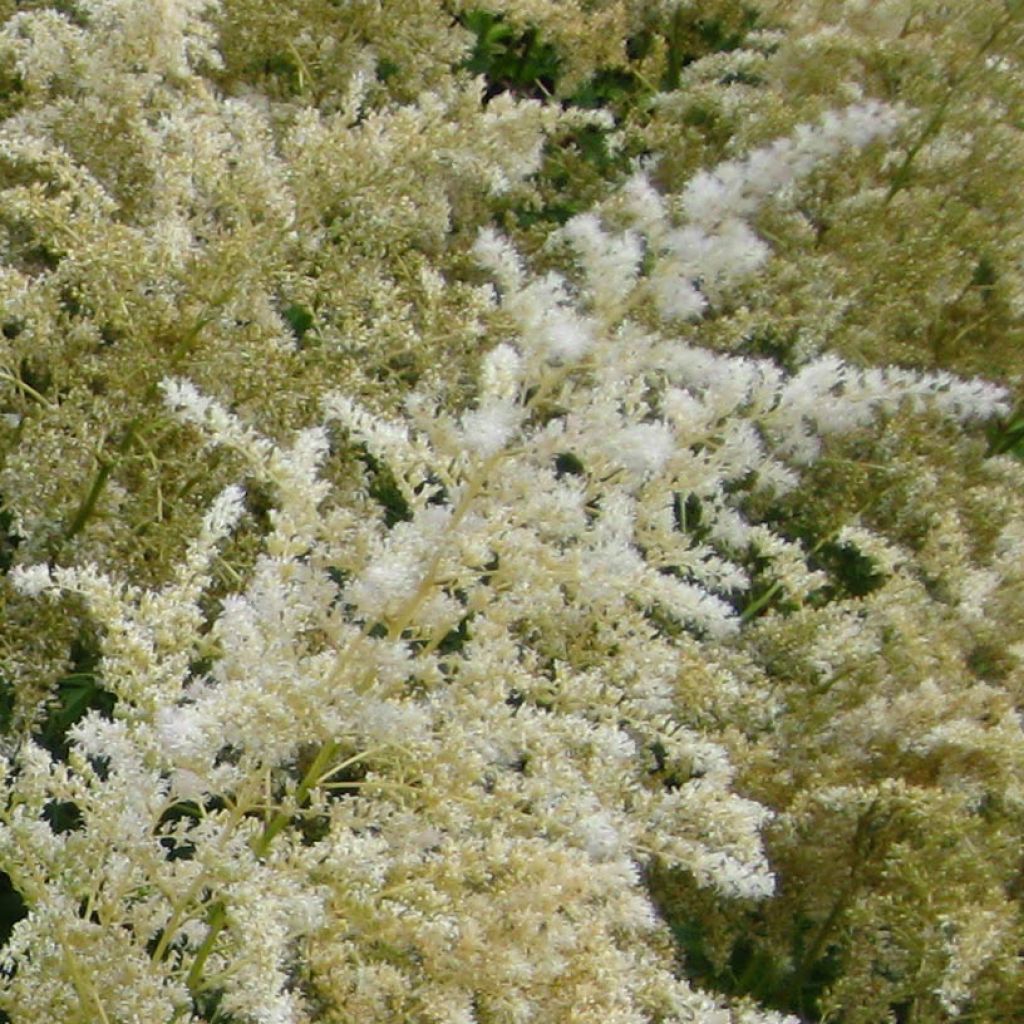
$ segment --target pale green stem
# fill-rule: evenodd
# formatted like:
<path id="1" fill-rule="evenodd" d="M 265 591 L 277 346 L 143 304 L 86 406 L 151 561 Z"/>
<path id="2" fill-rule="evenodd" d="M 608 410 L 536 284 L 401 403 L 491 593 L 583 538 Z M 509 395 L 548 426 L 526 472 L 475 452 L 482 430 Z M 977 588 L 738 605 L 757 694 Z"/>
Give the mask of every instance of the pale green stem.
<path id="1" fill-rule="evenodd" d="M 143 410 L 130 420 L 114 450 L 114 457 L 110 460 L 101 455 L 97 456 L 98 468 L 87 493 L 64 532 L 64 541 L 72 540 L 84 527 L 92 516 L 114 468 L 135 442 L 149 406 L 159 393 L 160 380 L 152 380 L 143 394 L 141 402 Z M 171 356 L 170 365 L 173 369 L 190 350 L 204 328 L 213 321 L 214 315 L 212 311 L 198 318 L 188 332 L 180 339 Z M 213 300 L 212 308 L 216 309 L 230 297 L 233 286 Z"/>
<path id="2" fill-rule="evenodd" d="M 194 958 L 187 977 L 188 989 L 196 994 L 201 988 L 203 970 L 220 934 L 227 925 L 227 912 L 224 903 L 219 902 L 212 905 L 208 914 L 208 931 Z M 301 806 L 324 772 L 325 767 L 338 749 L 336 741 L 330 740 L 323 745 L 296 790 L 295 796 L 296 804 Z M 264 857 L 275 837 L 290 823 L 292 814 L 280 810 L 265 826 L 262 832 L 250 845 L 257 858 Z"/>

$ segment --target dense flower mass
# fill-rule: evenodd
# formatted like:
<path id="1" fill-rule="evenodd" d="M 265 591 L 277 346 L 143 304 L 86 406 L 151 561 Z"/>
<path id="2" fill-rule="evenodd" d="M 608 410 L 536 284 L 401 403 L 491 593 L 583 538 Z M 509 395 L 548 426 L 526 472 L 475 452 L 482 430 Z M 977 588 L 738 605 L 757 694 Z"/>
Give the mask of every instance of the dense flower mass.
<path id="1" fill-rule="evenodd" d="M 1021 5 L 975 0 L 949 23 L 932 0 L 777 4 L 501 1 L 490 3 L 172 0 L 0 3 L 0 516 L 5 634 L 0 644 L 0 870 L 12 897 L 0 926 L 0 1017 L 29 1022 L 194 1024 L 670 1024 L 1011 1020 L 1021 1007 L 1024 801 L 1023 470 L 1012 457 L 1020 354 L 984 341 L 1021 314 L 1021 201 L 980 154 L 974 131 L 1021 155 Z M 953 220 L 962 243 L 921 264 L 926 214 Z M 921 300 L 904 296 L 903 257 Z M 976 187 L 942 174 L 969 167 Z"/>

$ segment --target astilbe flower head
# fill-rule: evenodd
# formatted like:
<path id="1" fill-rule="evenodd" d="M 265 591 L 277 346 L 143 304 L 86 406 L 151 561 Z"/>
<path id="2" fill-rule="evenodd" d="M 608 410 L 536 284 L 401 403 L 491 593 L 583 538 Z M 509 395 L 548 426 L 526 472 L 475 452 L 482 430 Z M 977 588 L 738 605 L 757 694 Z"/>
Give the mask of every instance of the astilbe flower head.
<path id="1" fill-rule="evenodd" d="M 662 194 L 643 165 L 605 203 L 571 217 L 533 257 L 491 226 L 493 205 L 529 188 L 557 131 L 610 120 L 501 96 L 482 106 L 482 82 L 436 72 L 437 54 L 454 63 L 466 39 L 445 37 L 429 4 L 355 11 L 348 36 L 324 4 L 301 5 L 328 32 L 298 35 L 278 83 L 245 77 L 276 74 L 266 11 L 246 0 L 82 4 L 83 25 L 45 13 L 11 19 L 1 41 L 25 73 L 24 109 L 4 129 L 5 160 L 45 186 L 4 189 L 4 218 L 35 223 L 52 251 L 7 232 L 4 294 L 29 325 L 14 354 L 37 342 L 61 375 L 82 362 L 98 374 L 48 397 L 12 373 L 39 405 L 2 477 L 28 539 L 9 578 L 21 597 L 80 610 L 98 635 L 93 677 L 107 695 L 53 742 L 27 728 L 3 765 L 0 862 L 27 908 L 4 948 L 0 1006 L 14 1020 L 527 1022 L 783 1021 L 780 1014 L 688 984 L 651 893 L 651 877 L 672 870 L 724 935 L 732 908 L 790 907 L 792 877 L 811 854 L 805 836 L 825 821 L 823 887 L 808 895 L 806 920 L 833 919 L 825 899 L 858 875 L 845 842 L 882 874 L 912 881 L 912 857 L 871 860 L 904 821 L 929 855 L 949 836 L 927 824 L 973 813 L 1020 764 L 1019 723 L 1005 695 L 986 685 L 956 688 L 956 657 L 940 652 L 933 677 L 917 678 L 920 636 L 939 623 L 964 636 L 1007 596 L 992 558 L 1021 548 L 1015 519 L 992 541 L 989 562 L 972 560 L 964 543 L 917 553 L 939 584 L 961 567 L 948 614 L 931 604 L 906 548 L 859 521 L 835 532 L 837 548 L 893 579 L 861 604 L 830 602 L 824 547 L 751 512 L 757 502 L 799 496 L 824 448 L 886 416 L 964 423 L 1008 410 L 1001 389 L 943 374 L 855 367 L 827 354 L 793 367 L 701 347 L 700 330 L 771 262 L 758 215 L 838 157 L 896 133 L 907 113 L 863 100 L 700 172 L 675 194 Z M 137 533 L 170 536 L 153 577 L 85 558 L 113 501 L 119 459 L 181 443 L 185 452 Z M 988 957 L 1013 945 L 1012 915 L 987 888 L 984 915 L 972 925 L 944 903 L 936 999 L 951 1013 L 963 1006 Z M 51 497 L 30 456 L 42 439 L 100 471 L 56 540 L 46 533 Z M 475 348 L 473 384 L 448 386 L 446 365 L 408 374 L 398 398 L 364 386 L 375 374 L 437 358 L 452 340 Z M 105 148 L 67 117 L 65 61 L 82 67 L 92 105 L 126 126 Z M 384 40 L 389 28 L 419 93 L 411 96 L 349 38 Z M 192 457 L 223 468 L 186 530 L 162 504 L 197 487 Z M 857 949 L 869 950 L 896 885 L 857 903 Z M 108 435 L 96 456 L 87 419 L 66 420 L 109 386 Z M 568 39 L 579 32 L 549 5 L 506 3 L 513 23 L 531 9 Z M 964 855 L 951 888 L 962 905 L 982 889 Z M 786 683 L 765 683 L 760 667 L 794 660 Z M 615 26 L 632 6 L 597 4 Z M 905 631 L 909 669 L 889 652 Z M 211 23 L 221 26 L 223 61 L 209 45 Z M 423 26 L 428 45 L 416 51 L 407 25 Z M 775 599 L 790 615 L 756 618 Z M 268 381 L 285 381 L 278 415 Z M 945 508 L 943 537 L 963 535 Z"/>
<path id="2" fill-rule="evenodd" d="M 703 263 L 722 286 L 754 269 L 745 252 L 764 246 L 743 223 L 753 192 L 723 183 L 743 176 L 727 167 L 713 181 L 724 216 L 700 217 L 704 234 L 690 245 L 657 203 L 624 235 L 606 234 L 596 212 L 566 230 L 585 275 L 580 293 L 558 271 L 536 276 L 506 241 L 485 232 L 475 252 L 500 278 L 499 310 L 515 329 L 484 358 L 476 407 L 432 414 L 428 394 L 408 401 L 408 414 L 388 421 L 340 393 L 324 399 L 325 424 L 385 463 L 404 508 L 391 523 L 365 488 L 355 507 L 334 509 L 321 469 L 337 456 L 324 427 L 300 431 L 290 448 L 273 442 L 184 379 L 161 384 L 168 409 L 213 448 L 231 448 L 274 498 L 268 533 L 252 571 L 206 623 L 198 608 L 217 546 L 244 510 L 242 492 L 232 487 L 215 503 L 177 578 L 158 591 L 122 585 L 95 569 L 17 570 L 13 579 L 27 594 L 77 592 L 103 629 L 101 675 L 119 699 L 113 722 L 92 711 L 73 729 L 67 766 L 29 744 L 8 784 L 21 802 L 0 833 L 7 863 L 46 863 L 43 875 L 19 868 L 11 875 L 31 909 L 8 953 L 18 969 L 6 979 L 6 1007 L 88 1008 L 137 993 L 137 1005 L 164 1017 L 213 991 L 236 1018 L 257 1021 L 310 1020 L 311 1006 L 288 982 L 298 971 L 307 997 L 350 1020 L 566 1019 L 584 1004 L 611 1021 L 717 1014 L 675 975 L 639 872 L 653 859 L 688 870 L 696 883 L 730 897 L 766 898 L 774 887 L 759 841 L 770 812 L 733 791 L 734 772 L 723 747 L 675 718 L 676 653 L 688 635 L 727 638 L 739 624 L 731 602 L 750 582 L 731 557 L 753 544 L 778 564 L 794 597 L 817 586 L 800 546 L 744 518 L 728 484 L 761 472 L 777 480 L 787 459 L 814 459 L 818 434 L 861 426 L 879 405 L 911 399 L 963 419 L 998 407 L 1000 395 L 945 378 L 900 374 L 860 376 L 827 359 L 788 378 L 770 365 L 694 350 L 666 331 L 642 329 L 632 316 L 667 274 L 699 274 Z M 861 112 L 775 148 L 797 173 L 835 151 L 829 132 L 863 142 Z M 707 544 L 695 544 L 674 522 L 674 494 L 697 493 L 706 509 Z M 80 829 L 57 836 L 25 812 L 53 800 L 75 802 Z M 66 945 L 63 962 L 28 955 L 51 934 Z M 89 927 L 72 909 L 84 898 L 102 924 Z M 826 395 L 835 414 L 826 425 L 813 415 Z M 638 269 L 642 244 L 655 256 L 649 273 Z M 209 668 L 194 667 L 200 648 L 209 650 Z"/>

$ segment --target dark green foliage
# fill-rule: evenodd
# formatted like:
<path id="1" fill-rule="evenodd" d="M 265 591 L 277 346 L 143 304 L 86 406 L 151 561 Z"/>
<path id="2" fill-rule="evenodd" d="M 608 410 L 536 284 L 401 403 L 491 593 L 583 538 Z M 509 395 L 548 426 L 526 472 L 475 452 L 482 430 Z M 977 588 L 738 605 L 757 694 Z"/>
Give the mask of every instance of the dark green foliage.
<path id="1" fill-rule="evenodd" d="M 993 426 L 989 433 L 989 456 L 1011 454 L 1020 459 L 1024 459 L 1024 406 L 1019 406 L 1014 414 Z"/>
<path id="2" fill-rule="evenodd" d="M 15 924 L 27 914 L 27 908 L 21 896 L 13 886 L 10 878 L 6 873 L 0 872 L 0 945 L 6 945 Z"/>
<path id="3" fill-rule="evenodd" d="M 758 26 L 761 12 L 752 7 L 742 7 L 739 14 L 731 18 L 719 17 L 708 17 L 702 14 L 699 7 L 695 10 L 680 6 L 674 12 L 665 31 L 667 51 L 666 69 L 660 86 L 666 91 L 673 91 L 679 88 L 682 69 L 710 53 L 733 51 L 742 46 L 748 33 Z"/>
<path id="4" fill-rule="evenodd" d="M 0 734 L 8 734 L 13 723 L 16 702 L 14 686 L 7 680 L 0 676 Z"/>
<path id="5" fill-rule="evenodd" d="M 561 478 L 567 475 L 581 476 L 585 475 L 585 468 L 583 464 L 576 455 L 570 452 L 559 453 L 555 460 L 556 477 Z"/>
<path id="6" fill-rule="evenodd" d="M 283 51 L 273 54 L 264 64 L 262 70 L 266 75 L 277 79 L 284 95 L 295 95 L 301 91 L 301 70 L 299 64 L 291 54 Z"/>
<path id="7" fill-rule="evenodd" d="M 193 999 L 197 1014 L 197 1019 L 214 1024 L 238 1024 L 237 1019 L 227 1014 L 220 1008 L 223 1001 L 224 991 L 219 988 L 206 991 L 200 991 L 193 994 Z"/>
<path id="8" fill-rule="evenodd" d="M 560 71 L 560 61 L 554 46 L 540 39 L 537 30 L 532 28 L 520 34 L 499 15 L 483 10 L 474 10 L 461 16 L 460 22 L 476 36 L 473 53 L 463 67 L 476 74 L 484 75 L 488 83 L 485 92 L 485 100 L 505 92 L 511 92 L 524 97 L 543 98 L 552 94 Z"/>
<path id="9" fill-rule="evenodd" d="M 380 82 L 385 83 L 400 72 L 400 66 L 385 58 L 378 61 L 376 68 L 376 77 Z"/>
<path id="10" fill-rule="evenodd" d="M 101 680 L 96 672 L 99 661 L 99 655 L 92 643 L 80 640 L 72 646 L 71 659 L 74 671 L 60 679 L 55 698 L 50 704 L 34 738 L 54 756 L 61 760 L 66 760 L 69 750 L 68 731 L 90 711 L 95 710 L 108 717 L 112 714 L 116 701 L 114 695 L 103 688 Z"/>
<path id="11" fill-rule="evenodd" d="M 43 813 L 43 819 L 47 822 L 54 833 L 58 835 L 80 829 L 83 823 L 80 808 L 72 801 L 52 801 L 45 806 Z"/>
<path id="12" fill-rule="evenodd" d="M 476 35 L 476 45 L 464 68 L 487 78 L 485 101 L 503 92 L 545 100 L 556 94 L 564 62 L 554 45 L 542 39 L 534 27 L 518 33 L 499 15 L 479 9 L 462 16 L 461 23 Z M 608 130 L 591 124 L 574 130 L 555 146 L 548 146 L 544 167 L 539 176 L 554 192 L 541 208 L 517 207 L 512 212 L 519 227 L 527 230 L 535 225 L 561 225 L 590 206 L 590 199 L 580 189 L 581 180 L 612 181 L 627 174 L 632 159 L 642 154 L 627 147 L 613 152 L 607 144 Z M 601 68 L 561 102 L 563 106 L 591 110 L 610 110 L 621 123 L 631 111 L 642 108 L 651 94 L 651 87 L 627 67 Z M 627 48 L 627 55 L 637 61 L 650 51 L 652 37 L 641 34 Z"/>
<path id="13" fill-rule="evenodd" d="M 990 682 L 1001 683 L 1009 676 L 1013 668 L 1013 657 L 1003 645 L 990 642 L 980 642 L 967 653 L 966 664 L 973 675 L 980 680 Z"/>
<path id="14" fill-rule="evenodd" d="M 795 354 L 797 343 L 799 339 L 796 331 L 791 329 L 783 331 L 772 325 L 766 324 L 758 327 L 745 337 L 741 352 L 755 358 L 768 358 L 788 372 L 795 372 L 799 367 L 799 361 Z M 686 114 L 693 115 L 701 108 L 690 106 Z"/>
<path id="15" fill-rule="evenodd" d="M 473 616 L 469 614 L 460 619 L 457 627 L 449 631 L 441 641 L 437 648 L 437 652 L 441 655 L 454 654 L 461 651 L 470 637 L 469 629 Z"/>
<path id="16" fill-rule="evenodd" d="M 986 301 L 990 301 L 998 278 L 996 267 L 988 255 L 983 254 L 976 265 L 971 282 L 972 287 L 976 287 Z"/>
<path id="17" fill-rule="evenodd" d="M 0 946 L 5 947 L 10 938 L 15 925 L 28 914 L 28 909 L 19 893 L 14 887 L 9 876 L 4 872 L 0 871 Z M 0 1024 L 8 1024 L 10 1017 L 0 1009 Z"/>
<path id="18" fill-rule="evenodd" d="M 588 109 L 616 109 L 622 107 L 644 92 L 645 88 L 639 79 L 631 72 L 625 69 L 616 68 L 600 70 L 574 93 L 570 101 L 573 105 Z"/>
<path id="19" fill-rule="evenodd" d="M 820 546 L 808 562 L 812 568 L 827 571 L 831 581 L 820 596 L 824 602 L 845 597 L 859 598 L 865 596 L 883 585 L 887 577 L 884 573 L 880 572 L 872 559 L 861 552 L 853 545 L 830 542 Z"/>
<path id="20" fill-rule="evenodd" d="M 305 336 L 314 325 L 314 316 L 311 310 L 300 304 L 291 304 L 282 311 L 282 315 L 290 327 L 300 347 L 306 347 L 304 340 Z"/>
<path id="21" fill-rule="evenodd" d="M 165 849 L 168 860 L 190 860 L 194 857 L 195 845 L 187 840 L 173 834 L 178 822 L 199 821 L 205 810 L 192 801 L 182 801 L 169 808 L 160 819 L 159 826 L 161 830 L 168 833 L 161 836 L 160 843 Z M 223 801 L 215 799 L 208 801 L 205 811 L 215 810 L 223 806 Z"/>
<path id="22" fill-rule="evenodd" d="M 649 872 L 648 887 L 656 906 L 668 925 L 678 949 L 682 974 L 697 987 L 736 997 L 752 998 L 765 1007 L 796 1016 L 803 1022 L 821 1021 L 820 999 L 842 972 L 838 949 L 832 945 L 822 949 L 810 948 L 818 931 L 812 921 L 805 917 L 795 923 L 791 935 L 792 947 L 789 957 L 784 959 L 769 951 L 771 944 L 765 936 L 766 925 L 760 910 L 754 906 L 742 911 L 745 923 L 744 933 L 732 937 L 724 952 L 716 944 L 705 922 L 704 903 L 724 899 L 697 889 L 685 873 L 655 865 Z"/>
<path id="23" fill-rule="evenodd" d="M 385 515 L 385 522 L 389 528 L 399 522 L 410 521 L 413 517 L 412 512 L 396 481 L 392 472 L 388 466 L 378 460 L 366 450 L 364 445 L 357 450 L 357 456 L 366 468 L 369 485 L 368 494 L 383 507 Z"/>
<path id="24" fill-rule="evenodd" d="M 710 528 L 703 518 L 703 506 L 700 497 L 692 492 L 684 497 L 682 493 L 676 492 L 673 497 L 673 516 L 676 529 L 682 532 L 690 534 L 697 541 L 702 541 L 708 536 Z"/>

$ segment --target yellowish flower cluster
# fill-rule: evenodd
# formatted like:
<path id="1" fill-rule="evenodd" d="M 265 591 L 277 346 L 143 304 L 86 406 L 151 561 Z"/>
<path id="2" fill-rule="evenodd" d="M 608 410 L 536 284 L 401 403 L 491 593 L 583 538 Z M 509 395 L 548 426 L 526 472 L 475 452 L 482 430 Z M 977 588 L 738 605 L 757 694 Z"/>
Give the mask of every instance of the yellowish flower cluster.
<path id="1" fill-rule="evenodd" d="M 1010 157 L 1021 148 L 1020 3 L 974 0 L 956 17 L 932 0 L 776 4 L 494 1 L 485 17 L 469 3 L 215 0 L 0 2 L 0 492 L 2 499 L 0 866 L 18 905 L 0 924 L 0 1009 L 13 1023 L 566 1024 L 1002 1020 L 1019 1013 L 1022 878 L 1024 471 L 1011 458 L 988 458 L 977 424 L 1009 415 L 1018 367 L 995 334 L 1020 329 L 1020 197 L 983 148 Z M 538 38 L 560 55 L 558 83 L 489 83 L 469 73 L 475 23 L 525 34 L 524 67 Z"/>

